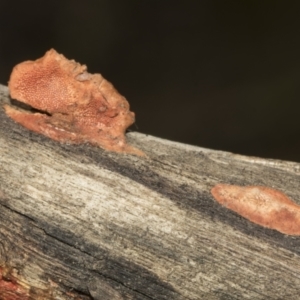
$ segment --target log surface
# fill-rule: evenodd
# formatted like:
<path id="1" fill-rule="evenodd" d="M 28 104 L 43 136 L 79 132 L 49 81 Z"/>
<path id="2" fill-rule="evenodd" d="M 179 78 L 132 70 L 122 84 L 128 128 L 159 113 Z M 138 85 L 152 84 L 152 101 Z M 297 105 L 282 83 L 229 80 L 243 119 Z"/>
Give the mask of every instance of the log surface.
<path id="1" fill-rule="evenodd" d="M 300 205 L 300 164 L 296 163 L 248 157 L 181 144 L 137 133 L 129 133 L 127 137 L 130 143 L 147 153 L 147 158 L 109 152 L 87 145 L 73 145 L 61 144 L 27 130 L 9 119 L 0 107 L 0 299 L 194 299 L 296 299 L 300 292 L 300 237 L 290 236 L 256 225 L 218 204 L 209 192 L 217 182 L 240 185 L 262 185 L 279 189 Z M 0 86 L 0 104 L 9 102 L 7 86 Z"/>

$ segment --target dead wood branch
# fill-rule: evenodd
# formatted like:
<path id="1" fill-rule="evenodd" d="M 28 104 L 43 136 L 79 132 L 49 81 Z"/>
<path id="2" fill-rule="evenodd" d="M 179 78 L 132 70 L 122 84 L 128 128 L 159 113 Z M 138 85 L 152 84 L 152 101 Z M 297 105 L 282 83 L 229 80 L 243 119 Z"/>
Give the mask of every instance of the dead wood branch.
<path id="1" fill-rule="evenodd" d="M 213 198 L 209 190 L 218 182 L 244 185 L 262 185 L 279 189 L 300 204 L 300 164 L 248 157 L 176 143 L 137 133 L 128 134 L 129 142 L 146 153 L 147 158 L 109 152 L 87 145 L 78 146 L 61 144 L 27 130 L 10 120 L 1 109 L 0 134 L 0 299 L 7 299 L 3 295 L 12 286 L 17 288 L 14 299 L 231 299 L 293 299 L 300 294 L 300 237 L 289 236 L 254 224 L 221 206 Z M 7 88 L 0 85 L 1 103 L 8 101 Z"/>

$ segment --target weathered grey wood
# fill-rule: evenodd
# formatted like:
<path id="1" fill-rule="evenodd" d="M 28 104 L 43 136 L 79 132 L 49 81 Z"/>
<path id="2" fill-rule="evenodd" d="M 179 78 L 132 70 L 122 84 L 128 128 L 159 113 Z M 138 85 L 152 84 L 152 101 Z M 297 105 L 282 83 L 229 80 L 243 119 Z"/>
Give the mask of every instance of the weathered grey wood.
<path id="1" fill-rule="evenodd" d="M 60 144 L 23 128 L 8 118 L 1 109 L 0 116 L 0 269 L 7 282 L 23 285 L 23 292 L 31 295 L 31 299 L 239 299 L 296 299 L 300 292 L 300 237 L 292 237 L 256 225 L 219 205 L 210 194 L 210 189 L 218 182 L 244 185 L 264 185 L 280 189 L 300 204 L 300 164 L 249 157 L 180 144 L 137 133 L 127 134 L 131 143 L 145 152 L 148 158 L 111 153 L 88 145 L 79 146 Z M 7 101 L 7 87 L 0 86 L 0 101 Z"/>

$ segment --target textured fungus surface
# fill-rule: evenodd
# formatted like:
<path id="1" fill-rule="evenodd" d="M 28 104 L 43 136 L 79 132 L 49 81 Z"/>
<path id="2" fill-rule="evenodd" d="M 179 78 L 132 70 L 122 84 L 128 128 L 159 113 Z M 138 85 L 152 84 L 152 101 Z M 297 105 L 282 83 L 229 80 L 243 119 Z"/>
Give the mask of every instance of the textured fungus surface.
<path id="1" fill-rule="evenodd" d="M 27 300 L 29 299 L 29 295 L 27 290 L 14 279 L 12 275 L 5 271 L 4 268 L 0 267 L 0 299 L 7 300 Z"/>
<path id="2" fill-rule="evenodd" d="M 268 228 L 273 229 L 285 234 L 292 235 L 300 235 L 300 206 L 295 203 L 283 193 L 277 190 L 261 186 L 249 186 L 245 187 L 232 185 L 218 184 L 212 188 L 211 192 L 214 197 L 219 203 L 227 208 L 232 210 L 249 220 L 255 223 Z"/>
<path id="3" fill-rule="evenodd" d="M 9 86 L 11 97 L 33 108 L 39 112 L 26 111 L 9 105 L 4 106 L 6 113 L 14 120 L 29 129 L 61 142 L 78 143 L 88 142 L 111 151 L 132 153 L 142 155 L 142 152 L 127 144 L 125 138 L 125 131 L 135 120 L 134 113 L 129 110 L 129 105 L 126 99 L 118 93 L 112 85 L 99 74 L 89 74 L 85 65 L 81 65 L 73 60 L 69 60 L 52 49 L 41 58 L 35 61 L 28 61 L 21 63 L 14 68 L 10 77 Z"/>

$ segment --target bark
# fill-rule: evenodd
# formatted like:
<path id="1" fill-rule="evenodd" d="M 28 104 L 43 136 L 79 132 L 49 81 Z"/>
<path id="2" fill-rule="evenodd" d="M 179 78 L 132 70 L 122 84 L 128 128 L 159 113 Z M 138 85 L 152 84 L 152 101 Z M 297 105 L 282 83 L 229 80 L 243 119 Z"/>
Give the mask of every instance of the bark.
<path id="1" fill-rule="evenodd" d="M 241 185 L 261 185 L 279 189 L 300 205 L 300 164 L 289 162 L 248 157 L 181 144 L 138 133 L 127 133 L 128 142 L 145 152 L 147 157 L 113 153 L 86 144 L 77 146 L 59 143 L 25 129 L 8 118 L 1 107 L 0 117 L 0 299 L 227 299 L 296 299 L 300 292 L 300 237 L 285 235 L 252 223 L 217 203 L 209 192 L 216 183 L 225 183 Z M 9 101 L 7 87 L 0 86 L 0 104 Z"/>

